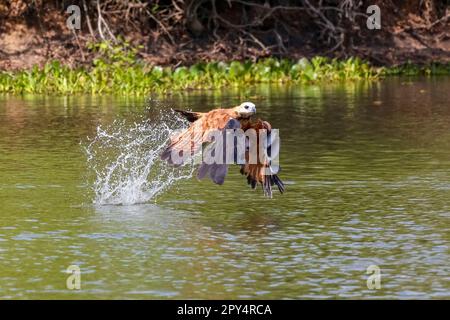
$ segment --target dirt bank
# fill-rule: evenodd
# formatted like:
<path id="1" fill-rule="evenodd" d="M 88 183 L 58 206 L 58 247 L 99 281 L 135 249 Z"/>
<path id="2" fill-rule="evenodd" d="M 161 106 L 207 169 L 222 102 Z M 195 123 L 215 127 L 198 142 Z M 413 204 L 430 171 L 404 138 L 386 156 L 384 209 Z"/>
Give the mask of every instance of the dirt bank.
<path id="1" fill-rule="evenodd" d="M 47 1 L 0 0 L 0 70 L 28 69 L 35 65 L 41 65 L 50 60 L 57 59 L 71 66 L 90 65 L 94 56 L 87 46 L 89 42 L 106 40 L 117 41 L 121 36 L 140 48 L 139 54 L 147 63 L 162 65 L 187 65 L 200 61 L 243 59 L 254 59 L 270 56 L 296 58 L 320 55 L 334 57 L 358 56 L 377 65 L 395 65 L 410 61 L 419 64 L 433 62 L 450 62 L 450 7 L 448 1 L 419 0 L 397 1 L 311 1 L 245 1 L 237 0 L 217 1 L 213 0 L 122 1 Z M 381 8 L 381 30 L 371 30 L 367 28 L 367 6 L 375 3 Z M 81 30 L 70 30 L 65 23 L 70 15 L 66 10 L 70 4 L 78 5 L 81 10 Z"/>

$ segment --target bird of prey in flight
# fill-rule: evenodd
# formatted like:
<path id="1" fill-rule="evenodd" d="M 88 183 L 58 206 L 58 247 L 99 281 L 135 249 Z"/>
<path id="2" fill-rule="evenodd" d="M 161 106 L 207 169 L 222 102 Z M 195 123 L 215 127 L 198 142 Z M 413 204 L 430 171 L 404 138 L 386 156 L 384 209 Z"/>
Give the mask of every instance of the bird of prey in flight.
<path id="1" fill-rule="evenodd" d="M 272 186 L 276 185 L 281 194 L 285 191 L 284 184 L 278 176 L 279 167 L 272 162 L 274 152 L 278 153 L 279 144 L 272 141 L 273 130 L 269 123 L 260 119 L 254 119 L 256 108 L 255 103 L 245 102 L 238 106 L 227 109 L 214 109 L 208 112 L 195 112 L 180 110 L 174 110 L 185 117 L 191 124 L 187 129 L 171 137 L 169 145 L 161 154 L 161 159 L 172 165 L 182 165 L 187 160 L 183 156 L 193 156 L 203 150 L 203 159 L 198 169 L 197 178 L 202 179 L 209 176 L 213 182 L 220 185 L 224 183 L 229 164 L 236 163 L 241 166 L 240 173 L 246 176 L 248 184 L 254 189 L 261 184 L 265 196 L 272 197 Z M 236 154 L 238 149 L 236 139 L 232 138 L 231 143 L 226 143 L 226 134 L 238 131 L 245 134 L 241 158 Z M 213 146 L 221 152 L 220 159 L 225 161 L 214 162 L 205 160 L 205 146 Z M 231 163 L 224 158 L 227 151 L 232 151 Z M 218 139 L 222 137 L 222 142 L 219 146 Z M 251 135 L 255 139 L 248 139 Z"/>

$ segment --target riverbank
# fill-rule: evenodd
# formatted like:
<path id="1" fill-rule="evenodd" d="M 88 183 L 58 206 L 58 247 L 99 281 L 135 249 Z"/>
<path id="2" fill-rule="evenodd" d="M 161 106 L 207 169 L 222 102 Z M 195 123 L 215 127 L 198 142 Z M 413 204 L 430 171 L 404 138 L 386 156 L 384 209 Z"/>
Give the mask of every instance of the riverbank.
<path id="1" fill-rule="evenodd" d="M 438 1 L 428 0 L 419 3 L 387 4 L 383 1 L 344 2 L 325 6 L 308 2 L 288 4 L 273 0 L 262 5 L 257 1 L 167 1 L 73 1 L 72 5 L 79 9 L 79 26 L 70 27 L 71 15 L 66 4 L 56 1 L 34 1 L 30 3 L 20 0 L 8 1 L 0 0 L 0 93 L 56 93 L 60 94 L 89 93 L 145 94 L 152 92 L 243 86 L 259 83 L 312 83 L 322 81 L 350 81 L 364 79 L 371 80 L 393 75 L 427 75 L 450 74 L 450 32 L 448 27 L 450 8 Z M 367 28 L 367 7 L 377 4 L 382 15 L 381 29 Z"/>
<path id="2" fill-rule="evenodd" d="M 317 56 L 324 56 L 344 60 L 350 57 L 357 57 L 378 67 L 392 67 L 410 63 L 421 65 L 436 63 L 450 63 L 450 7 L 442 1 L 432 0 L 398 2 L 374 0 L 330 2 L 326 5 L 320 5 L 321 1 L 265 1 L 264 5 L 255 0 L 242 1 L 238 0 L 218 1 L 207 0 L 171 1 L 117 1 L 74 0 L 69 3 L 80 10 L 79 27 L 69 28 L 68 23 L 73 22 L 68 3 L 64 1 L 46 1 L 0 0 L 0 70 L 7 71 L 31 70 L 35 64 L 41 68 L 50 61 L 59 60 L 60 64 L 75 68 L 90 68 L 97 55 L 88 47 L 92 43 L 110 41 L 117 44 L 124 38 L 136 48 L 138 57 L 146 65 L 167 67 L 190 66 L 201 62 L 258 60 L 273 57 L 295 61 L 304 57 L 310 59 Z M 368 7 L 374 5 L 379 6 L 381 17 L 381 29 L 368 29 Z"/>

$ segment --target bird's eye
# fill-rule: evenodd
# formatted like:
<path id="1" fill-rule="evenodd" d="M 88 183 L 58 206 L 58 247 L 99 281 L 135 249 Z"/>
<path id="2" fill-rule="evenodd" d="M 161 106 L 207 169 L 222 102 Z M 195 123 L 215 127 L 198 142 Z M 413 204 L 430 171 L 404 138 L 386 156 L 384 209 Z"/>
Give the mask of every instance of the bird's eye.
<path id="1" fill-rule="evenodd" d="M 249 106 L 247 105 L 245 105 L 245 109 L 249 109 Z"/>

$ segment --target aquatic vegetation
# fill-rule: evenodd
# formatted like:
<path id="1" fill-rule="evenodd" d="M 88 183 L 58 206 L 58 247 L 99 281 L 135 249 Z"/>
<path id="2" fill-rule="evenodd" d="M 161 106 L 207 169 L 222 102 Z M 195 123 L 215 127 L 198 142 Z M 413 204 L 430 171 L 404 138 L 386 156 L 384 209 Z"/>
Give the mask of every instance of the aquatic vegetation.
<path id="1" fill-rule="evenodd" d="M 223 62 L 200 63 L 187 67 L 183 66 L 174 68 L 156 66 L 151 67 L 138 62 L 127 65 L 117 61 L 111 63 L 103 59 L 95 59 L 92 67 L 88 69 L 79 68 L 73 69 L 62 65 L 57 61 L 46 64 L 42 69 L 35 67 L 31 71 L 7 72 L 0 72 L 0 92 L 25 93 L 48 93 L 52 92 L 70 94 L 79 92 L 86 93 L 145 93 L 153 91 L 211 88 L 230 86 L 245 86 L 258 83 L 282 83 L 286 82 L 299 83 L 306 83 L 327 80 L 350 80 L 375 78 L 378 73 L 366 64 L 357 59 L 349 59 L 344 61 L 332 60 L 319 57 L 311 60 L 303 59 L 297 62 L 269 58 L 254 63 L 249 61 L 242 62 L 234 61 L 229 63 Z"/>
<path id="2" fill-rule="evenodd" d="M 358 80 L 363 79 L 371 80 L 382 76 L 402 74 L 406 75 L 425 74 L 450 74 L 450 65 L 432 65 L 428 67 L 415 67 L 410 65 L 392 68 L 376 68 L 358 58 L 349 58 L 345 60 L 332 59 L 323 57 L 315 57 L 311 59 L 303 58 L 297 61 L 286 59 L 266 58 L 255 62 L 249 61 L 242 61 L 198 63 L 191 66 L 181 66 L 174 68 L 148 65 L 138 58 L 138 49 L 123 40 L 119 45 L 105 42 L 91 44 L 89 48 L 95 55 L 91 66 L 85 67 L 71 68 L 56 61 L 48 63 L 42 68 L 35 67 L 30 70 L 12 72 L 0 71 L 0 92 L 15 93 L 56 93 L 61 94 L 94 93 L 146 94 L 154 92 L 179 91 L 189 89 L 204 89 L 226 87 L 239 87 L 262 83 L 314 83 L 324 81 Z"/>
<path id="3" fill-rule="evenodd" d="M 433 63 L 426 65 L 420 65 L 409 63 L 397 66 L 383 69 L 383 74 L 387 76 L 392 75 L 412 76 L 427 75 L 450 75 L 450 63 L 446 64 L 438 63 Z"/>

